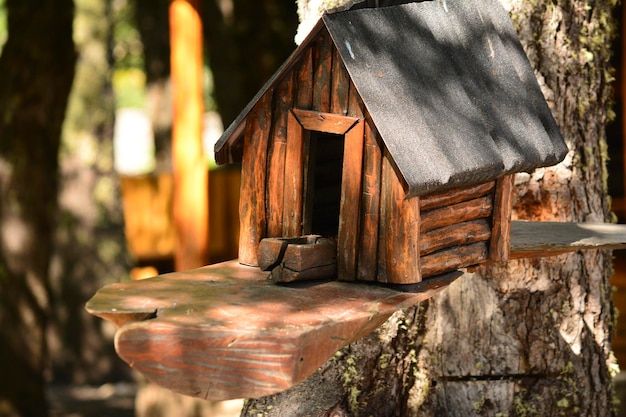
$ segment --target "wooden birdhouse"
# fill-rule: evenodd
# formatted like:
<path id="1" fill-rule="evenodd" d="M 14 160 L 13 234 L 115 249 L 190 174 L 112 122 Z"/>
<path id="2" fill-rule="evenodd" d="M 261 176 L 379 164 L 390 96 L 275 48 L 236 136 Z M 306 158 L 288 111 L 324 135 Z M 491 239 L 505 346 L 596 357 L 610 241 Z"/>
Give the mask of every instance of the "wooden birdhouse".
<path id="1" fill-rule="evenodd" d="M 568 152 L 507 14 L 496 0 L 446 0 L 417 2 L 371 9 L 360 4 L 336 13 L 325 14 L 306 39 L 231 124 L 215 147 L 219 163 L 242 162 L 239 260 L 172 273 L 137 282 L 113 284 L 99 290 L 86 306 L 88 311 L 119 326 L 114 343 L 120 357 L 152 381 L 177 392 L 213 400 L 263 396 L 281 391 L 308 377 L 341 348 L 374 330 L 396 311 L 432 297 L 462 275 L 460 268 L 511 257 L 546 256 L 584 249 L 626 248 L 625 225 L 511 222 L 511 196 L 514 173 L 557 163 Z M 268 277 L 281 281 L 321 278 L 315 282 L 275 285 Z"/>
<path id="2" fill-rule="evenodd" d="M 379 8 L 354 7 L 350 10 L 323 16 L 306 39 L 231 124 L 215 147 L 218 163 L 242 161 L 239 262 L 268 268 L 297 262 L 280 256 L 278 249 L 291 241 L 274 239 L 258 249 L 263 238 L 293 238 L 294 249 L 314 245 L 296 237 L 313 234 L 336 241 L 336 272 L 327 266 L 335 260 L 327 256 L 304 266 L 301 276 L 335 276 L 344 281 L 374 281 L 399 284 L 416 283 L 427 277 L 485 262 L 509 259 L 512 174 L 554 164 L 565 158 L 566 147 L 506 12 L 495 2 L 426 2 Z M 278 279 L 293 280 L 295 275 L 282 273 Z"/>

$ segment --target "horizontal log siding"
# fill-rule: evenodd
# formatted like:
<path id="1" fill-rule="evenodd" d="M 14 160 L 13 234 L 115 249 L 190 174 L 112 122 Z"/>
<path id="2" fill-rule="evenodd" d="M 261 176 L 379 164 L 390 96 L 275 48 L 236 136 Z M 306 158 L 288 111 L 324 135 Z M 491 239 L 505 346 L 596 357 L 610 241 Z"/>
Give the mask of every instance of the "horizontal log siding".
<path id="1" fill-rule="evenodd" d="M 422 235 L 420 239 L 421 271 L 423 277 L 431 276 L 485 262 L 489 259 L 490 243 L 493 235 L 492 227 L 497 185 L 496 180 L 470 187 L 454 189 L 446 192 L 424 197 L 420 200 L 421 216 L 421 229 Z"/>

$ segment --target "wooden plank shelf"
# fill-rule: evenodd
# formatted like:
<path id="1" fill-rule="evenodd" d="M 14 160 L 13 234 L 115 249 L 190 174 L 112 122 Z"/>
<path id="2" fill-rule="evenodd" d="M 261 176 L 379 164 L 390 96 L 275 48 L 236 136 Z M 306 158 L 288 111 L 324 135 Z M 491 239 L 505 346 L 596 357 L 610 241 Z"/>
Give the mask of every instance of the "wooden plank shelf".
<path id="1" fill-rule="evenodd" d="M 341 348 L 373 331 L 396 311 L 430 298 L 463 273 L 457 272 L 437 277 L 426 282 L 403 287 L 403 291 L 376 285 L 346 283 L 337 281 L 316 281 L 287 285 L 278 285 L 268 280 L 269 273 L 258 268 L 240 265 L 236 260 L 192 270 L 166 274 L 146 280 L 115 284 L 102 288 L 86 305 L 87 312 L 112 322 L 119 327 L 115 340 L 116 351 L 123 360 L 157 384 L 183 394 L 213 400 L 257 397 L 285 390 L 310 375 Z"/>
<path id="2" fill-rule="evenodd" d="M 240 265 L 236 260 L 193 270 L 162 275 L 147 280 L 115 284 L 102 288 L 86 305 L 87 312 L 112 322 L 119 328 L 115 338 L 115 348 L 120 357 L 155 383 L 183 394 L 213 400 L 260 397 L 287 389 L 310 375 L 339 349 L 371 332 L 398 310 L 426 300 L 445 288 L 463 273 L 457 271 L 430 278 L 417 284 L 385 287 L 379 284 L 350 283 L 335 281 L 314 281 L 278 285 L 268 280 L 269 273 L 258 268 Z M 585 249 L 626 249 L 626 225 L 603 224 L 545 223 L 513 221 L 511 235 L 511 258 L 552 255 Z"/>
<path id="3" fill-rule="evenodd" d="M 581 250 L 600 249 L 613 250 L 626 248 L 626 224 L 594 223 L 544 222 L 513 221 L 511 228 L 511 258 L 519 258 L 545 256 L 554 256 L 559 254 Z"/>

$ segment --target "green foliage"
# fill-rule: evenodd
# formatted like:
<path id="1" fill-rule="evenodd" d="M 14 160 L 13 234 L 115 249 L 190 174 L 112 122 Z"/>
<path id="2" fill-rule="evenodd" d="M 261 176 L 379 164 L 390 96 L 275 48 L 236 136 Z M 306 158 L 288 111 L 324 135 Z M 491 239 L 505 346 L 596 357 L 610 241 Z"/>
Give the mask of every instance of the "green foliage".
<path id="1" fill-rule="evenodd" d="M 143 45 L 140 34 L 137 28 L 135 17 L 135 6 L 133 1 L 125 0 L 114 0 L 112 3 L 113 17 L 113 50 L 112 52 L 115 63 L 115 69 L 143 69 L 144 65 L 143 49 Z"/>
<path id="2" fill-rule="evenodd" d="M 7 39 L 8 34 L 7 19 L 7 12 L 6 7 L 5 0 L 0 0 L 0 54 Z"/>
<path id="3" fill-rule="evenodd" d="M 114 62 L 113 69 L 113 86 L 115 94 L 117 108 L 131 107 L 140 108 L 144 106 L 146 77 L 144 69 L 144 49 L 140 34 L 137 26 L 135 12 L 135 2 L 127 0 L 113 0 L 112 5 L 113 24 L 112 43 L 112 54 Z"/>
<path id="4" fill-rule="evenodd" d="M 145 95 L 146 76 L 143 70 L 136 68 L 129 68 L 125 69 L 117 69 L 113 74 L 113 88 L 115 92 L 116 108 L 140 108 L 144 107 Z"/>

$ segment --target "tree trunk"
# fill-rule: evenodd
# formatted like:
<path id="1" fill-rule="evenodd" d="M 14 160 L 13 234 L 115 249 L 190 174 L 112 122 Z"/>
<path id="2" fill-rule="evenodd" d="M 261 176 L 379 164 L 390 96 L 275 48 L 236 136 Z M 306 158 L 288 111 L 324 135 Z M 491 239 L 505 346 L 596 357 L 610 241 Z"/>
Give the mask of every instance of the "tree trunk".
<path id="1" fill-rule="evenodd" d="M 0 171 L 0 365 L 3 374 L 0 380 L 0 415 L 34 415 L 43 416 L 47 414 L 43 386 L 47 352 L 45 333 L 50 304 L 50 290 L 48 273 L 57 203 L 58 150 L 67 101 L 74 73 L 75 55 L 72 37 L 73 2 L 69 0 L 39 0 L 35 1 L 7 0 L 9 38 L 0 57 Z"/>
<path id="2" fill-rule="evenodd" d="M 613 414 L 611 378 L 612 365 L 610 339 L 614 315 L 609 280 L 611 273 L 611 254 L 599 250 L 548 258 L 516 261 L 467 273 L 439 295 L 421 305 L 396 313 L 382 328 L 341 351 L 308 380 L 284 393 L 246 402 L 243 415 L 285 416 L 470 416 L 505 416 L 554 415 L 604 416 Z M 533 220 L 588 221 L 607 221 L 610 215 L 606 194 L 606 147 L 604 131 L 608 115 L 611 74 L 609 67 L 610 42 L 616 28 L 611 15 L 614 1 L 551 1 L 525 2 L 516 0 L 507 4 L 543 90 L 571 151 L 565 161 L 558 166 L 516 176 L 515 217 Z M 314 2 L 299 1 L 300 11 Z"/>
<path id="3" fill-rule="evenodd" d="M 129 262 L 125 246 L 118 180 L 114 171 L 112 142 L 114 102 L 111 83 L 110 44 L 112 17 L 109 0 L 74 0 L 75 47 L 78 57 L 63 126 L 59 157 L 58 214 L 55 218 L 55 234 L 49 280 L 52 293 L 52 307 L 49 321 L 48 336 L 52 373 L 50 377 L 56 384 L 81 383 L 99 384 L 104 380 L 115 380 L 130 376 L 128 369 L 121 364 L 114 352 L 111 334 L 101 320 L 95 320 L 84 311 L 84 303 L 100 286 L 115 282 L 128 274 Z"/>

